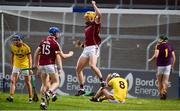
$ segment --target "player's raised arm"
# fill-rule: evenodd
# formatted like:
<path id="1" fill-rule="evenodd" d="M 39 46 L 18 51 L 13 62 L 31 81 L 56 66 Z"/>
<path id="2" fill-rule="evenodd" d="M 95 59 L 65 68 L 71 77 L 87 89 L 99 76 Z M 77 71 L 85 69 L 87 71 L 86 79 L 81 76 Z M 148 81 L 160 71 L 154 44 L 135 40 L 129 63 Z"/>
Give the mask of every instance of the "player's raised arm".
<path id="1" fill-rule="evenodd" d="M 102 15 L 99 9 L 96 5 L 96 2 L 93 0 L 91 2 L 95 11 L 96 15 L 96 20 L 94 20 L 98 23 L 102 22 L 101 21 L 101 17 Z"/>

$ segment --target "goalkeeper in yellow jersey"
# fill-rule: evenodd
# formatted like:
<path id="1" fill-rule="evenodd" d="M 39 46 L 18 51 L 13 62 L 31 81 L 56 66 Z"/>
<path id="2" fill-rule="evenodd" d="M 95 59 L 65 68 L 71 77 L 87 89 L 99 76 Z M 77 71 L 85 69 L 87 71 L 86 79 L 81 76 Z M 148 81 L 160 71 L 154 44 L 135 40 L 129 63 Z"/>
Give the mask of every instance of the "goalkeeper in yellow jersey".
<path id="1" fill-rule="evenodd" d="M 16 81 L 17 81 L 20 74 L 22 74 L 24 77 L 26 85 L 28 90 L 29 96 L 29 103 L 33 102 L 32 101 L 32 91 L 31 78 L 30 74 L 32 74 L 32 72 L 31 70 L 27 70 L 21 71 L 21 69 L 26 68 L 31 68 L 32 64 L 32 59 L 30 47 L 21 40 L 24 38 L 22 34 L 15 34 L 13 37 L 13 42 L 10 47 L 12 55 L 11 58 L 12 68 L 12 72 L 10 86 L 10 95 L 7 99 L 7 101 L 12 102 L 13 102 L 13 98 L 15 90 Z"/>
<path id="2" fill-rule="evenodd" d="M 102 102 L 104 100 L 108 100 L 109 102 L 116 103 L 123 103 L 123 104 L 125 103 L 125 99 L 127 95 L 128 87 L 127 81 L 124 78 L 120 77 L 121 76 L 117 73 L 111 73 L 113 74 L 109 74 L 107 77 L 106 82 L 107 82 L 107 87 L 105 87 L 101 87 L 96 94 L 96 95 L 91 98 L 90 101 L 97 102 Z M 108 91 L 109 90 L 106 88 L 109 87 L 113 89 L 112 92 Z"/>

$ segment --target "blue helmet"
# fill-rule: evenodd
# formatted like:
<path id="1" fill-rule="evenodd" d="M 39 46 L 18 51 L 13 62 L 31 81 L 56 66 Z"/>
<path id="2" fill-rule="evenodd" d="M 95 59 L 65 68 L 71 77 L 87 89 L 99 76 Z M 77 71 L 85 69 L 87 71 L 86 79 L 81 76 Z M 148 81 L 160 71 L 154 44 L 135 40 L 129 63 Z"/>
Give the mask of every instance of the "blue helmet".
<path id="1" fill-rule="evenodd" d="M 52 34 L 60 33 L 61 32 L 59 28 L 55 27 L 50 27 L 49 29 L 49 33 Z"/>
<path id="2" fill-rule="evenodd" d="M 14 35 L 13 36 L 13 40 L 21 40 L 25 37 L 21 34 L 17 33 Z"/>

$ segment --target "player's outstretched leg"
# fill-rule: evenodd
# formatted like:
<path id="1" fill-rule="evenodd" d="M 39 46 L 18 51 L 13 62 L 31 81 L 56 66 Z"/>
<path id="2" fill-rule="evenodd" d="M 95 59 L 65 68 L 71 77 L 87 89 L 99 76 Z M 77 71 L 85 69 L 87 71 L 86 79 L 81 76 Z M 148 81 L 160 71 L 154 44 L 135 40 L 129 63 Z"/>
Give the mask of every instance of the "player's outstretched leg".
<path id="1" fill-rule="evenodd" d="M 87 63 L 88 63 L 89 59 L 85 57 L 81 56 L 80 56 L 79 60 L 78 60 L 76 69 L 76 73 L 78 80 L 80 88 L 79 91 L 74 95 L 76 96 L 80 96 L 84 94 L 85 94 L 84 83 L 84 81 L 83 70 Z"/>

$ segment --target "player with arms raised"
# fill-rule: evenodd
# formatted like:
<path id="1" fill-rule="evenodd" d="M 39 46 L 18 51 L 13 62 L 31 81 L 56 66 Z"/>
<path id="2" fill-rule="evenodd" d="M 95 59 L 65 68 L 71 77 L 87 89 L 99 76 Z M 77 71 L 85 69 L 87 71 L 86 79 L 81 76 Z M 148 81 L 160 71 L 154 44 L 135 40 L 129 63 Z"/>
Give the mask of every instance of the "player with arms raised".
<path id="1" fill-rule="evenodd" d="M 101 72 L 97 66 L 96 67 L 97 61 L 97 59 L 99 55 L 99 44 L 101 43 L 101 39 L 99 35 L 100 31 L 101 23 L 101 14 L 99 9 L 97 8 L 96 3 L 95 1 L 92 1 L 92 4 L 95 10 L 95 12 L 89 11 L 85 13 L 84 18 L 86 21 L 86 26 L 84 31 L 85 33 L 85 42 L 83 44 L 79 44 L 80 47 L 84 47 L 84 49 L 81 55 L 78 60 L 76 70 L 77 77 L 79 81 L 80 87 L 80 89 L 77 94 L 74 95 L 79 96 L 85 94 L 84 85 L 83 70 L 86 65 L 89 64 L 90 68 L 94 71 L 98 78 L 100 79 L 101 85 L 103 85 L 103 78 Z"/>
<path id="2" fill-rule="evenodd" d="M 155 51 L 153 57 L 148 60 L 149 62 L 156 58 L 157 72 L 158 87 L 160 95 L 160 99 L 163 100 L 164 100 L 168 97 L 165 96 L 167 96 L 167 92 L 169 77 L 171 71 L 171 67 L 172 69 L 174 68 L 175 60 L 176 60 L 175 53 L 173 49 L 169 43 L 168 45 L 168 37 L 165 35 L 160 35 L 158 43 L 155 48 Z"/>
<path id="3" fill-rule="evenodd" d="M 108 75 L 106 80 L 107 84 L 107 85 L 108 86 L 106 87 L 101 87 L 96 94 L 96 95 L 91 98 L 90 101 L 97 102 L 102 102 L 104 100 L 108 100 L 109 102 L 116 103 L 125 103 L 125 99 L 127 95 L 128 87 L 127 82 L 124 78 L 120 77 L 121 76 L 117 73 L 113 73 Z M 108 91 L 108 89 L 107 88 L 108 87 L 111 88 L 113 89 L 113 92 Z"/>
<path id="4" fill-rule="evenodd" d="M 20 70 L 24 68 L 31 68 L 32 64 L 32 59 L 30 47 L 21 40 L 25 37 L 21 34 L 15 34 L 13 37 L 13 42 L 11 46 L 10 45 L 11 51 L 11 55 L 12 53 L 11 60 L 13 68 L 11 78 L 10 91 L 10 95 L 7 99 L 7 101 L 12 102 L 13 102 L 13 98 L 15 90 L 16 81 L 18 80 L 19 74 L 22 74 L 24 76 L 26 85 L 28 90 L 29 96 L 29 103 L 33 102 L 32 101 L 32 91 L 31 78 L 30 74 L 32 74 L 32 71 L 30 70 L 26 70 L 21 72 Z"/>

